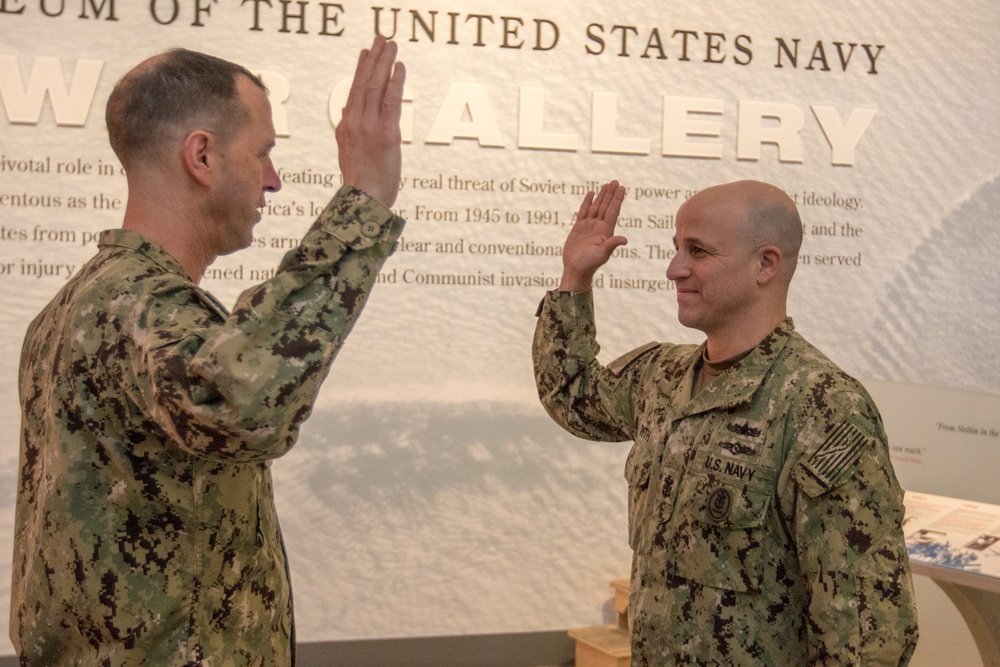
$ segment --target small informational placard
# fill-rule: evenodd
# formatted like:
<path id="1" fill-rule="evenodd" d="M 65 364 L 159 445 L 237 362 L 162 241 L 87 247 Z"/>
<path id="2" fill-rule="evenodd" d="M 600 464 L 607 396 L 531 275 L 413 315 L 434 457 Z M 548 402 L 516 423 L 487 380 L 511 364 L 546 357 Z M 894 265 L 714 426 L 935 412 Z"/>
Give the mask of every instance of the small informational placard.
<path id="1" fill-rule="evenodd" d="M 941 566 L 988 576 L 1000 578 L 1000 505 L 996 505 L 921 493 L 907 492 L 905 496 L 906 514 L 903 527 L 909 556 L 914 563 Z"/>

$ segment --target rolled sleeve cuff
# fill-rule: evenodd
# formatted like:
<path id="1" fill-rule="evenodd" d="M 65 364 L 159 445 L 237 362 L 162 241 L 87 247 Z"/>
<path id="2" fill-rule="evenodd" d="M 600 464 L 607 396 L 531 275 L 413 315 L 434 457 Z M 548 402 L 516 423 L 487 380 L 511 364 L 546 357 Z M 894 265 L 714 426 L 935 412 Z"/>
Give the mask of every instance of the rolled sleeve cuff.
<path id="1" fill-rule="evenodd" d="M 341 187 L 335 196 L 319 216 L 313 229 L 320 229 L 337 239 L 351 249 L 362 249 L 386 242 L 394 244 L 402 232 L 405 222 L 401 217 L 395 215 L 380 202 L 357 188 L 345 185 Z"/>

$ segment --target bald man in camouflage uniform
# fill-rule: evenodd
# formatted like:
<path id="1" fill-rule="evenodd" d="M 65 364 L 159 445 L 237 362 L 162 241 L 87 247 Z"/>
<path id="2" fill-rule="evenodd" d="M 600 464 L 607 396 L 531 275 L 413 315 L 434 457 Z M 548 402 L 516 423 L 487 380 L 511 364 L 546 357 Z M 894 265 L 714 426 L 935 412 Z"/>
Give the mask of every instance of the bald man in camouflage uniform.
<path id="1" fill-rule="evenodd" d="M 400 105 L 405 72 L 395 60 L 396 46 L 379 38 L 361 57 L 337 137 L 344 185 L 295 249 L 285 256 L 272 279 L 241 294 L 231 313 L 197 283 L 215 257 L 249 246 L 265 195 L 281 186 L 269 157 L 276 135 L 263 83 L 244 68 L 201 54 L 178 49 L 149 59 L 127 74 L 112 93 L 107 112 L 110 140 L 128 173 L 129 199 L 122 229 L 103 233 L 97 253 L 28 327 L 21 362 L 20 393 L 23 413 L 12 594 L 11 637 L 23 665 L 227 667 L 292 665 L 294 658 L 291 591 L 272 493 L 270 462 L 290 450 L 336 355 L 357 318 L 404 222 L 388 210 L 396 198 L 400 174 Z"/>
<path id="2" fill-rule="evenodd" d="M 633 666 L 720 665 L 791 667 L 821 665 L 906 665 L 916 645 L 917 627 L 910 572 L 902 532 L 903 494 L 891 468 L 886 435 L 877 409 L 867 391 L 798 334 L 784 308 L 801 240 L 801 224 L 795 206 L 781 190 L 763 183 L 746 181 L 705 189 L 683 204 L 676 217 L 676 253 L 666 272 L 676 287 L 680 323 L 703 331 L 708 339 L 700 345 L 647 344 L 604 366 L 599 363 L 591 285 L 594 273 L 626 239 L 613 233 L 625 190 L 613 182 L 585 199 L 565 245 L 562 283 L 542 300 L 533 349 L 538 392 L 547 411 L 560 425 L 582 438 L 607 441 L 634 440 L 624 471 L 629 485 L 629 540 L 634 553 L 629 604 Z"/>

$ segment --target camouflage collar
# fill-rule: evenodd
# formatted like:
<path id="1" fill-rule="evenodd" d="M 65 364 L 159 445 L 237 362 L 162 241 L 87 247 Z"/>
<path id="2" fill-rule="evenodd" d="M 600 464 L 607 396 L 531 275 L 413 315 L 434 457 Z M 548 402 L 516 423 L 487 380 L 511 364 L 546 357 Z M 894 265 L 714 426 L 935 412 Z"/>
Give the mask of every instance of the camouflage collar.
<path id="1" fill-rule="evenodd" d="M 119 247 L 134 251 L 140 254 L 154 262 L 170 273 L 176 273 L 189 280 L 188 275 L 178 261 L 161 246 L 135 231 L 120 228 L 103 231 L 99 237 L 98 248 Z"/>
<path id="2" fill-rule="evenodd" d="M 229 309 L 212 294 L 192 281 L 187 273 L 177 260 L 161 246 L 135 231 L 123 229 L 113 229 L 102 232 L 99 237 L 99 249 L 106 249 L 120 248 L 134 252 L 154 263 L 165 272 L 178 277 L 186 283 L 190 284 L 191 288 L 203 298 L 207 306 L 214 308 L 223 317 L 228 316 Z"/>
<path id="3" fill-rule="evenodd" d="M 715 409 L 728 409 L 749 403 L 778 356 L 785 347 L 789 338 L 794 334 L 794 325 L 792 319 L 788 317 L 750 352 L 746 357 L 724 372 L 681 409 L 679 416 L 684 417 Z M 693 371 L 694 362 L 699 359 L 707 344 L 703 343 L 692 356 L 689 374 Z"/>

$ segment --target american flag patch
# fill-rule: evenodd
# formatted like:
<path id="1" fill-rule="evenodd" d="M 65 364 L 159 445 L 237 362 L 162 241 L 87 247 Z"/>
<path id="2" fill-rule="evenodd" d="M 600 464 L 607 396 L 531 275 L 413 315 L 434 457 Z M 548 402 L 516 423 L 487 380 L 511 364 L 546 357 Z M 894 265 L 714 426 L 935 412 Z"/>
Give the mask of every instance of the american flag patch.
<path id="1" fill-rule="evenodd" d="M 844 471 L 848 468 L 857 460 L 869 441 L 869 437 L 852 424 L 845 422 L 834 427 L 822 445 L 809 459 L 805 465 L 828 488 L 832 487 Z"/>

